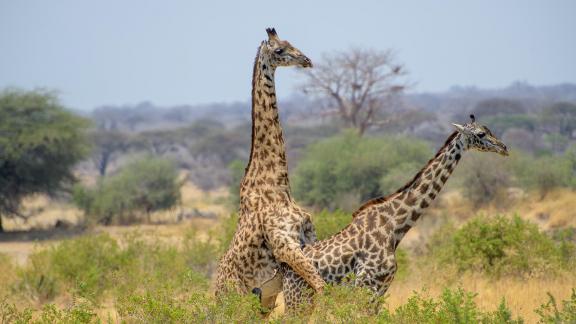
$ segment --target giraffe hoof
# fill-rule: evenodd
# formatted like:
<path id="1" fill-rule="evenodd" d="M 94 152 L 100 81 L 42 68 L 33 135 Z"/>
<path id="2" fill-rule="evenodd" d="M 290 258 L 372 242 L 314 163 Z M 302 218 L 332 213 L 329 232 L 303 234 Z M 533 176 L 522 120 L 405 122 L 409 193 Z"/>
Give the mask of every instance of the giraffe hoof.
<path id="1" fill-rule="evenodd" d="M 256 287 L 257 288 L 253 288 L 252 291 L 253 294 L 257 295 L 260 301 L 262 300 L 262 291 L 261 289 Z"/>

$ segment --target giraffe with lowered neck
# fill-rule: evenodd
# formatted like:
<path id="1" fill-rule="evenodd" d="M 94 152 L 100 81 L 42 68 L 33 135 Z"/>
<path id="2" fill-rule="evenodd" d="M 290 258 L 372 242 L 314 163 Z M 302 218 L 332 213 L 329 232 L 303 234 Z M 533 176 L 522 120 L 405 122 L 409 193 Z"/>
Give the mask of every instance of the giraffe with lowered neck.
<path id="1" fill-rule="evenodd" d="M 251 292 L 259 294 L 263 283 L 270 280 L 276 273 L 281 262 L 285 263 L 298 274 L 316 291 L 320 291 L 325 284 L 315 268 L 302 252 L 302 245 L 313 243 L 316 239 L 315 232 L 308 213 L 299 207 L 292 199 L 288 178 L 288 171 L 282 129 L 280 125 L 275 91 L 274 74 L 277 67 L 286 66 L 312 67 L 311 61 L 296 48 L 286 41 L 280 40 L 274 29 L 267 29 L 268 41 L 264 41 L 259 48 L 254 65 L 252 87 L 252 140 L 250 157 L 240 189 L 239 222 L 231 244 L 219 263 L 216 284 L 216 296 L 230 289 L 243 294 Z"/>
<path id="2" fill-rule="evenodd" d="M 383 295 L 390 285 L 396 272 L 395 250 L 404 236 L 412 227 L 425 210 L 437 196 L 457 165 L 465 151 L 472 149 L 508 155 L 508 151 L 505 145 L 491 133 L 487 127 L 476 123 L 473 115 L 471 115 L 472 122 L 464 125 L 453 124 L 456 128 L 439 151 L 413 179 L 393 194 L 373 199 L 363 204 L 353 215 L 352 223 L 331 237 L 304 248 L 304 253 L 313 263 L 327 283 L 339 283 L 352 271 L 356 276 L 355 285 L 371 288 L 377 296 Z M 297 274 L 287 267 L 282 267 L 283 278 L 282 282 L 286 309 L 293 310 L 296 306 L 311 300 L 312 294 L 307 285 Z"/>

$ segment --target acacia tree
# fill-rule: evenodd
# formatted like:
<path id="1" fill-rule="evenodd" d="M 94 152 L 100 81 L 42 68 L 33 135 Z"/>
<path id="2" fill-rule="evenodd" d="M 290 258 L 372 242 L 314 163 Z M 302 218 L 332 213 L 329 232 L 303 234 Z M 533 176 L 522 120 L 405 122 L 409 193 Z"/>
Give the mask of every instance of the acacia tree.
<path id="1" fill-rule="evenodd" d="M 21 201 L 25 196 L 38 193 L 54 194 L 68 183 L 73 181 L 72 167 L 86 156 L 87 150 L 86 138 L 84 130 L 88 125 L 88 121 L 71 113 L 64 108 L 53 93 L 38 91 L 5 90 L 0 93 L 0 215 L 8 217 L 22 216 L 19 212 Z M 2 231 L 2 226 L 0 217 L 0 231 Z"/>
<path id="2" fill-rule="evenodd" d="M 393 99 L 406 88 L 406 84 L 402 80 L 407 73 L 402 65 L 397 63 L 392 52 L 353 48 L 353 49 L 329 55 L 324 55 L 323 60 L 312 69 L 303 70 L 306 80 L 302 87 L 305 93 L 321 97 L 326 104 L 328 111 L 338 115 L 346 127 L 356 128 L 361 136 L 370 127 L 387 123 L 383 117 L 385 110 L 391 109 L 393 105 Z"/>

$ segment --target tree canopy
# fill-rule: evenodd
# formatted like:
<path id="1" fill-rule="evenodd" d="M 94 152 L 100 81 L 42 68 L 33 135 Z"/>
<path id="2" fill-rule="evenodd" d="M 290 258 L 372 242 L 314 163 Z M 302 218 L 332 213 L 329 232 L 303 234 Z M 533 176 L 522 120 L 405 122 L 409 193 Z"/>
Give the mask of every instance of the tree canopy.
<path id="1" fill-rule="evenodd" d="M 72 167 L 86 155 L 88 151 L 85 130 L 89 125 L 88 121 L 67 110 L 60 102 L 55 94 L 47 91 L 26 91 L 10 89 L 0 92 L 0 214 L 6 216 L 19 215 L 19 210 L 22 198 L 29 194 L 42 193 L 53 194 L 62 188 L 73 180 Z"/>

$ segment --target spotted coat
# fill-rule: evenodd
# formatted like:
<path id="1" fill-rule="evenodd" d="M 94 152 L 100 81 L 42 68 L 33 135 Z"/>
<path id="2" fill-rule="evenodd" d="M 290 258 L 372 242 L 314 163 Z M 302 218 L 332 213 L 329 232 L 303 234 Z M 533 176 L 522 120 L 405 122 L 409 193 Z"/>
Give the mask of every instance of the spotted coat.
<path id="1" fill-rule="evenodd" d="M 268 29 L 269 40 L 261 43 L 254 63 L 252 100 L 252 140 L 250 157 L 240 189 L 239 223 L 230 246 L 220 261 L 217 272 L 216 292 L 217 296 L 230 288 L 244 294 L 248 293 L 273 277 L 282 261 L 289 266 L 317 291 L 322 289 L 324 282 L 312 264 L 303 254 L 302 247 L 316 241 L 315 232 L 308 213 L 297 205 L 292 198 L 288 178 L 288 172 L 283 135 L 279 119 L 275 90 L 274 75 L 277 66 L 290 66 L 311 67 L 311 61 L 288 42 L 279 39 L 274 29 Z"/>
<path id="2" fill-rule="evenodd" d="M 338 233 L 327 239 L 305 247 L 304 252 L 318 270 L 327 283 L 339 284 L 349 273 L 355 273 L 355 285 L 369 287 L 378 296 L 383 295 L 389 287 L 397 270 L 395 251 L 402 238 L 415 223 L 423 212 L 437 196 L 466 150 L 472 148 L 482 151 L 490 151 L 507 155 L 507 149 L 485 126 L 477 125 L 473 119 L 472 123 L 463 126 L 457 125 L 458 130 L 451 135 L 433 159 L 408 183 L 393 194 L 368 201 L 355 212 L 351 223 Z M 282 267 L 281 271 L 283 275 L 282 283 L 286 308 L 290 310 L 303 303 L 310 302 L 313 295 L 305 281 L 288 267 Z"/>

